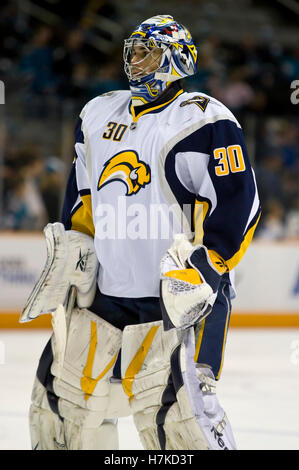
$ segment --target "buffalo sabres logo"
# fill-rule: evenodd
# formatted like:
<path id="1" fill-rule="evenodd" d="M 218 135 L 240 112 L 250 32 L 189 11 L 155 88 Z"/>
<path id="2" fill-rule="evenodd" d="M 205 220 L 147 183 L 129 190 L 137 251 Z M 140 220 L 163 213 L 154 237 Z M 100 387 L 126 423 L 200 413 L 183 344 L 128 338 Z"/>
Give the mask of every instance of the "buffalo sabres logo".
<path id="1" fill-rule="evenodd" d="M 132 150 L 126 150 L 128 151 L 123 151 L 115 155 L 104 164 L 104 168 L 99 178 L 97 190 L 99 190 L 108 184 L 114 181 L 122 181 L 126 186 L 127 190 L 126 195 L 129 196 L 135 194 L 146 185 L 150 183 L 151 177 L 150 166 L 138 159 L 138 154 Z"/>
<path id="2" fill-rule="evenodd" d="M 204 112 L 209 102 L 209 99 L 205 97 L 201 96 L 196 96 L 192 98 L 185 101 L 180 104 L 180 107 L 183 107 L 190 104 L 195 104 L 203 110 Z"/>

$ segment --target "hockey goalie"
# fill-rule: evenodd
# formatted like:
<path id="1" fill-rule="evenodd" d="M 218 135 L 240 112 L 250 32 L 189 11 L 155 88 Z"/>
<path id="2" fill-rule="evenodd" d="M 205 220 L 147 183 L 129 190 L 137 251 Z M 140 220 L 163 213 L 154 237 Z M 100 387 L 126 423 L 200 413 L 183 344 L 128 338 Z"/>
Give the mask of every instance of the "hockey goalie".
<path id="1" fill-rule="evenodd" d="M 32 448 L 40 450 L 73 449 L 118 449 L 117 419 L 131 414 L 145 450 L 233 450 L 236 446 L 229 420 L 217 398 L 216 387 L 221 374 L 234 290 L 233 273 L 251 241 L 260 216 L 259 198 L 241 127 L 231 112 L 219 101 L 201 92 L 185 92 L 182 86 L 182 79 L 197 73 L 198 53 L 189 31 L 170 16 L 159 15 L 142 22 L 124 42 L 124 67 L 131 89 L 111 92 L 97 97 L 87 103 L 81 112 L 75 132 L 75 156 L 67 185 L 61 222 L 46 225 L 44 231 L 47 248 L 47 259 L 44 269 L 23 310 L 20 321 L 27 322 L 44 313 L 52 313 L 53 333 L 41 356 L 33 388 L 30 421 Z"/>

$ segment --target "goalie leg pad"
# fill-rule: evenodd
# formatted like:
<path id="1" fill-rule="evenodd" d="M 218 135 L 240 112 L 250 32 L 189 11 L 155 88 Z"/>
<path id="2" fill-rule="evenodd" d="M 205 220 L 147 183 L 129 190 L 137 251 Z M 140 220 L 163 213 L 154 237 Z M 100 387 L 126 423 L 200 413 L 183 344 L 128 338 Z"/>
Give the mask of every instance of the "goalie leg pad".
<path id="1" fill-rule="evenodd" d="M 117 427 L 117 419 L 105 420 L 96 428 L 83 428 L 68 420 L 64 420 L 64 427 L 66 439 L 66 445 L 68 450 L 114 450 L 119 448 L 118 432 Z"/>
<path id="2" fill-rule="evenodd" d="M 66 446 L 64 438 L 64 426 L 63 422 L 56 414 L 49 410 L 43 409 L 34 405 L 31 405 L 29 415 L 30 431 L 32 450 L 65 450 Z"/>
<path id="3" fill-rule="evenodd" d="M 118 449 L 119 442 L 118 442 L 117 419 L 110 420 L 106 419 L 96 428 L 82 427 L 69 420 L 61 418 L 50 409 L 46 397 L 47 391 L 36 378 L 32 400 L 36 400 L 30 407 L 29 417 L 31 441 L 33 450 L 109 450 Z"/>
<path id="4" fill-rule="evenodd" d="M 52 339 L 53 362 L 51 368 L 51 373 L 54 377 L 52 385 L 55 395 L 59 397 L 58 404 L 59 412 L 61 416 L 83 426 L 96 427 L 101 419 L 125 416 L 129 414 L 128 400 L 123 391 L 120 383 L 115 382 L 111 383 L 113 372 L 113 367 L 116 361 L 121 345 L 122 332 L 101 318 L 86 309 L 73 308 L 70 319 L 67 326 L 62 306 L 53 316 L 53 326 L 54 332 Z M 118 397 L 117 404 L 117 410 L 115 403 L 111 403 L 110 394 L 112 387 L 114 396 L 116 388 Z"/>
<path id="5" fill-rule="evenodd" d="M 63 424 L 64 444 L 61 440 L 61 433 L 55 439 L 69 449 L 117 449 L 118 444 L 116 424 L 115 418 L 131 414 L 129 404 L 120 381 L 112 380 L 113 368 L 119 352 L 121 344 L 122 332 L 86 309 L 73 308 L 69 319 L 64 308 L 61 305 L 53 315 L 53 334 L 51 340 L 53 359 L 51 370 L 52 380 L 46 385 L 47 389 L 36 379 L 32 395 L 32 433 L 33 437 L 32 446 L 36 446 L 35 437 L 39 432 L 45 436 L 43 439 L 46 443 L 50 433 L 52 437 L 49 448 L 53 447 L 53 420 L 60 425 L 59 418 Z M 55 418 L 43 411 L 44 416 L 48 416 L 49 430 L 47 435 L 41 428 L 41 422 L 36 418 L 38 409 L 54 413 Z M 55 408 L 49 401 L 50 396 L 55 398 Z"/>
<path id="6" fill-rule="evenodd" d="M 215 392 L 216 386 L 216 382 L 212 373 L 208 368 L 198 368 L 194 361 L 194 330 L 189 329 L 186 332 L 183 343 L 177 348 L 177 360 L 172 365 L 172 372 L 174 379 L 174 383 L 177 394 L 177 398 L 182 414 L 185 418 L 187 426 L 198 440 L 207 443 L 207 449 L 214 450 L 235 450 L 236 446 L 230 424 L 224 411 L 219 403 Z M 176 363 L 180 363 L 179 369 Z"/>
<path id="7" fill-rule="evenodd" d="M 166 397 L 169 390 L 170 368 L 169 358 L 172 350 L 180 343 L 182 334 L 176 330 L 172 330 L 167 332 L 163 332 L 162 321 L 143 324 L 126 326 L 123 333 L 122 356 L 122 380 L 124 389 L 129 397 L 136 427 L 138 431 L 142 444 L 145 449 L 161 449 L 159 438 L 158 423 L 155 421 L 157 416 L 167 400 L 171 402 L 175 401 L 175 394 L 170 392 L 168 397 Z"/>
<path id="8" fill-rule="evenodd" d="M 148 450 L 193 450 L 234 448 L 234 443 L 223 433 L 223 429 L 229 429 L 225 424 L 225 418 L 223 410 L 219 405 L 217 415 L 213 416 L 206 411 L 207 402 L 204 389 L 200 386 L 204 383 L 202 370 L 199 378 L 194 360 L 194 329 L 163 331 L 162 321 L 145 324 L 129 326 L 124 329 L 122 352 L 122 368 L 123 386 L 130 399 L 135 424 L 144 448 Z M 220 433 L 220 426 L 223 426 Z"/>

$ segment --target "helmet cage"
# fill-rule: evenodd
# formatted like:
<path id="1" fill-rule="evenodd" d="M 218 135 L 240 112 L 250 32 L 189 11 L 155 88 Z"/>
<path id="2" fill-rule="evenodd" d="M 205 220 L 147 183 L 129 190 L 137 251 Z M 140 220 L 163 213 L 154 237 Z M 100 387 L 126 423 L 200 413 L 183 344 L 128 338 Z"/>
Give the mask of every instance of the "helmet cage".
<path id="1" fill-rule="evenodd" d="M 143 77 L 154 74 L 157 72 L 162 73 L 167 73 L 171 55 L 171 43 L 166 44 L 153 38 L 146 39 L 140 38 L 129 38 L 124 41 L 123 60 L 124 58 L 124 70 L 127 76 L 130 81 L 140 81 Z M 144 48 L 147 53 L 143 58 L 133 64 L 131 64 L 134 49 L 135 45 Z M 142 67 L 144 61 L 149 59 L 157 48 L 162 50 L 162 54 L 149 63 L 146 67 Z M 137 68 L 141 68 L 138 73 L 132 71 Z M 152 69 L 154 64 L 156 64 L 156 68 Z"/>

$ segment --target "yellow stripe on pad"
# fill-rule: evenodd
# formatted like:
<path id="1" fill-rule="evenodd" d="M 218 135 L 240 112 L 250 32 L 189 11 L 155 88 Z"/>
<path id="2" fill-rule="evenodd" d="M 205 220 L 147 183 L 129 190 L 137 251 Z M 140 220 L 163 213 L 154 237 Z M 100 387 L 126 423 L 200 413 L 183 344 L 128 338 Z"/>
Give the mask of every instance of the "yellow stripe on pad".
<path id="1" fill-rule="evenodd" d="M 92 372 L 95 356 L 97 345 L 97 325 L 95 321 L 91 321 L 91 334 L 90 345 L 86 364 L 80 382 L 81 388 L 85 393 L 85 401 L 88 401 L 100 379 L 103 377 L 114 364 L 117 358 L 118 354 L 117 352 L 112 359 L 104 369 L 98 376 L 96 379 L 92 378 Z"/>
<path id="2" fill-rule="evenodd" d="M 147 354 L 157 331 L 160 325 L 158 325 L 151 328 L 144 339 L 142 343 L 131 362 L 126 371 L 125 376 L 122 380 L 122 384 L 125 392 L 128 395 L 130 402 L 134 396 L 132 392 L 132 388 L 134 380 L 136 375 L 140 370 Z"/>

